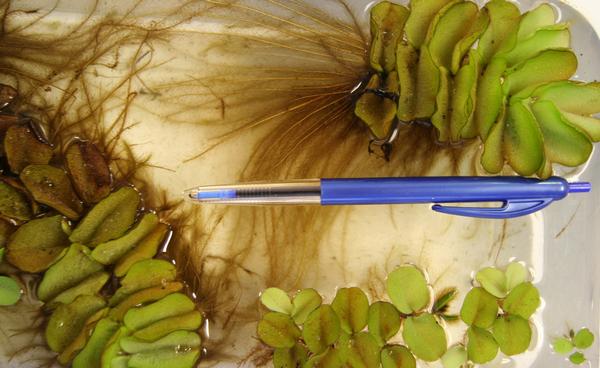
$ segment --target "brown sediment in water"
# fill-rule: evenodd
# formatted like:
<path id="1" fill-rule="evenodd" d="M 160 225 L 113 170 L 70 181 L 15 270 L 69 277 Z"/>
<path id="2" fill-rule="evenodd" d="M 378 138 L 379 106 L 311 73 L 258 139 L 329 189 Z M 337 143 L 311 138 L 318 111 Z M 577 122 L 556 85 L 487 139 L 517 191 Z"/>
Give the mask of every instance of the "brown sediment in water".
<path id="1" fill-rule="evenodd" d="M 149 10 L 143 0 L 117 13 L 99 11 L 100 3 L 94 3 L 80 23 L 58 25 L 51 10 L 18 9 L 16 3 L 3 1 L 0 40 L 0 81 L 16 86 L 21 96 L 20 113 L 32 115 L 45 124 L 48 134 L 60 150 L 72 137 L 81 136 L 98 143 L 109 158 L 117 180 L 132 182 L 144 195 L 147 207 L 154 208 L 176 229 L 169 252 L 211 320 L 211 339 L 208 343 L 208 359 L 239 359 L 239 351 L 231 347 L 237 333 L 258 319 L 257 294 L 263 287 L 276 285 L 289 291 L 300 287 L 321 255 L 328 231 L 346 210 L 342 208 L 219 208 L 209 212 L 181 204 L 180 193 L 155 179 L 168 171 L 171 175 L 203 165 L 210 157 L 231 149 L 230 142 L 241 142 L 246 145 L 234 164 L 240 170 L 231 176 L 244 180 L 327 177 L 447 175 L 473 173 L 476 148 L 473 144 L 457 147 L 439 146 L 429 126 L 416 124 L 401 128 L 389 161 L 369 152 L 369 140 L 366 129 L 354 118 L 352 89 L 369 73 L 365 58 L 368 38 L 357 14 L 342 1 L 332 0 L 323 5 L 334 9 L 326 12 L 309 3 L 294 0 L 258 2 L 208 0 L 203 2 L 185 2 L 160 10 Z M 139 111 L 155 116 L 167 130 L 189 126 L 188 134 L 196 134 L 200 146 L 178 167 L 157 165 L 143 147 L 142 138 L 127 135 L 148 123 L 131 118 Z M 169 69 L 173 55 L 189 58 L 198 65 L 198 70 Z M 364 285 L 380 285 L 381 272 L 372 269 Z M 187 29 L 190 21 L 213 25 L 196 30 Z M 216 253 L 210 245 L 218 240 L 224 246 Z M 156 17 L 155 23 L 140 20 L 140 16 Z M 170 73 L 169 78 L 156 76 L 163 69 Z M 193 31 L 191 45 L 183 41 Z M 255 268 L 259 257 L 261 268 Z"/>

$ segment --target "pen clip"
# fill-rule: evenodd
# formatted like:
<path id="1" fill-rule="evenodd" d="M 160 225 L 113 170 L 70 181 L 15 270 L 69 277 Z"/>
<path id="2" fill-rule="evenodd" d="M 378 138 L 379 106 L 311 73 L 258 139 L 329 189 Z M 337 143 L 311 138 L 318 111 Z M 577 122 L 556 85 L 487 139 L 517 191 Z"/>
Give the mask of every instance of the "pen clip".
<path id="1" fill-rule="evenodd" d="M 470 207 L 444 206 L 436 203 L 432 208 L 435 211 L 448 214 L 479 218 L 500 219 L 504 219 L 522 216 L 530 214 L 544 208 L 550 204 L 553 200 L 552 198 L 545 198 L 540 199 L 513 199 L 505 201 L 501 207 Z"/>

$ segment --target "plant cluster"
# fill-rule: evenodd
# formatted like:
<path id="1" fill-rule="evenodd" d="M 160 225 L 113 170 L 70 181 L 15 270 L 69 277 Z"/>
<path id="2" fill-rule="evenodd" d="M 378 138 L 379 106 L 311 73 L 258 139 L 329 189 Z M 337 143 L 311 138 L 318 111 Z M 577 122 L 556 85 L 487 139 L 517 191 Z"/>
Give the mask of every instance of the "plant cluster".
<path id="1" fill-rule="evenodd" d="M 587 360 L 587 359 L 582 351 L 592 346 L 595 338 L 592 332 L 586 328 L 581 328 L 576 334 L 574 330 L 570 330 L 568 335 L 554 339 L 552 345 L 554 351 L 559 354 L 563 355 L 567 355 L 570 362 L 576 365 L 584 364 Z M 576 351 L 572 350 L 576 349 Z"/>
<path id="2" fill-rule="evenodd" d="M 372 76 L 355 106 L 355 114 L 367 125 L 374 136 L 383 139 L 390 136 L 396 122 L 429 121 L 436 129 L 438 141 L 454 143 L 477 137 L 483 142 L 482 166 L 490 173 L 499 173 L 507 162 L 516 173 L 524 176 L 535 175 L 544 178 L 551 176 L 553 163 L 576 167 L 588 159 L 592 151 L 592 142 L 600 141 L 600 120 L 592 116 L 600 112 L 600 84 L 571 81 L 578 64 L 576 56 L 570 48 L 570 31 L 567 23 L 556 23 L 556 15 L 551 5 L 543 4 L 523 15 L 512 1 L 490 0 L 481 10 L 473 1 L 455 0 L 411 0 L 409 8 L 385 1 L 379 3 L 371 9 L 371 35 L 370 62 Z"/>
<path id="3" fill-rule="evenodd" d="M 44 303 L 43 308 L 49 315 L 45 329 L 47 347 L 58 354 L 58 362 L 75 368 L 144 367 L 190 368 L 196 365 L 200 355 L 201 341 L 198 331 L 203 318 L 194 301 L 183 292 L 184 284 L 177 280 L 176 267 L 169 261 L 161 258 L 161 247 L 167 240 L 171 231 L 168 224 L 160 222 L 158 215 L 143 208 L 142 197 L 133 186 L 113 184 L 111 171 L 99 148 L 89 141 L 74 139 L 62 150 L 53 147 L 44 136 L 40 126 L 12 112 L 11 105 L 7 102 L 0 115 L 3 150 L 3 172 L 0 178 L 0 225 L 2 245 L 6 250 L 6 260 L 21 271 L 42 274 L 37 289 L 37 298 Z M 0 284 L 0 302 L 5 302 L 9 296 L 6 291 L 6 283 Z"/>
<path id="4" fill-rule="evenodd" d="M 306 367 L 364 367 L 407 368 L 416 367 L 417 359 L 429 362 L 440 360 L 445 368 L 458 368 L 469 362 L 477 364 L 489 362 L 497 356 L 499 350 L 508 355 L 520 354 L 529 348 L 531 337 L 530 318 L 541 302 L 537 289 L 528 281 L 529 273 L 521 263 L 511 263 L 505 271 L 494 268 L 484 268 L 477 273 L 476 279 L 480 286 L 472 288 L 466 296 L 460 310 L 460 318 L 468 327 L 463 343 L 448 347 L 444 321 L 456 321 L 459 317 L 448 314 L 449 304 L 456 296 L 456 289 L 444 290 L 433 301 L 431 289 L 422 271 L 411 265 L 402 266 L 389 273 L 386 284 L 389 301 L 375 301 L 370 304 L 367 295 L 358 287 L 339 288 L 331 304 L 323 304 L 321 296 L 313 289 L 300 290 L 292 299 L 283 289 L 267 288 L 260 296 L 261 303 L 269 310 L 258 323 L 257 333 L 262 342 L 274 349 L 273 361 L 276 368 Z"/>

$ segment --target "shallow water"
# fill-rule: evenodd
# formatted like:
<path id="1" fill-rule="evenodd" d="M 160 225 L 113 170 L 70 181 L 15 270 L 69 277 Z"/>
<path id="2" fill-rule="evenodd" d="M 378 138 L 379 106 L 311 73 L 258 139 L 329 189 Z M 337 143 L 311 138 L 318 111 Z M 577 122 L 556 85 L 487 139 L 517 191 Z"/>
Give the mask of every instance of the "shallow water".
<path id="1" fill-rule="evenodd" d="M 95 14 L 82 24 L 92 30 L 109 13 L 122 28 L 93 45 L 101 56 L 83 64 L 75 54 L 63 63 L 26 65 L 23 70 L 43 76 L 60 64 L 67 67 L 46 82 L 53 87 L 33 100 L 51 106 L 45 113 L 53 117 L 54 107 L 69 90 L 74 97 L 62 116 L 75 124 L 102 124 L 106 127 L 121 121 L 128 127 L 121 135 L 138 159 L 151 154 L 150 167 L 143 168 L 144 177 L 170 198 L 177 198 L 183 190 L 196 185 L 225 183 L 246 180 L 331 176 L 414 175 L 473 175 L 481 172 L 477 165 L 479 147 L 473 144 L 460 148 L 434 146 L 423 128 L 405 132 L 395 149 L 391 163 L 367 152 L 367 134 L 348 118 L 347 93 L 365 75 L 363 39 L 367 22 L 364 2 L 356 1 L 349 10 L 332 0 L 320 5 L 333 18 L 313 10 L 311 1 L 300 7 L 293 1 L 284 3 L 253 1 L 212 8 L 210 3 L 142 1 L 128 16 L 101 2 L 96 10 L 89 4 L 63 3 L 23 32 L 32 38 L 52 32 L 68 36 L 83 19 L 80 14 Z M 205 304 L 211 320 L 208 362 L 259 364 L 264 353 L 253 337 L 259 306 L 255 299 L 264 287 L 276 286 L 289 290 L 312 286 L 331 300 L 337 287 L 355 285 L 366 289 L 372 299 L 384 297 L 384 276 L 397 265 L 414 262 L 426 271 L 435 292 L 450 286 L 459 287 L 461 301 L 469 287 L 473 271 L 488 265 L 503 266 L 513 259 L 528 263 L 537 282 L 545 282 L 548 249 L 546 212 L 504 222 L 453 217 L 432 212 L 427 205 L 325 208 L 242 208 L 202 207 L 191 220 L 196 232 L 189 232 L 187 268 L 199 274 L 199 294 L 206 293 Z M 585 79 L 599 78 L 593 65 L 599 44 L 583 21 L 562 6 L 565 19 L 577 19 L 573 22 L 574 50 L 583 53 L 578 77 Z M 537 337 L 529 352 L 513 359 L 499 358 L 489 367 L 527 367 L 549 352 L 544 324 L 539 313 L 535 320 Z M 29 343 L 27 333 L 23 339 L 0 344 L 0 353 L 11 353 Z M 133 26 L 157 20 L 170 28 L 147 33 Z M 27 366 L 26 360 L 40 353 L 25 351 L 10 362 L 9 366 Z M 28 24 L 38 14 L 16 14 L 11 20 L 11 25 Z M 461 327 L 450 326 L 450 343 L 463 337 Z M 0 313 L 0 327 L 16 316 Z M 71 74 L 76 69 L 83 74 L 74 83 Z M 580 322 L 589 325 L 597 322 L 597 317 Z"/>

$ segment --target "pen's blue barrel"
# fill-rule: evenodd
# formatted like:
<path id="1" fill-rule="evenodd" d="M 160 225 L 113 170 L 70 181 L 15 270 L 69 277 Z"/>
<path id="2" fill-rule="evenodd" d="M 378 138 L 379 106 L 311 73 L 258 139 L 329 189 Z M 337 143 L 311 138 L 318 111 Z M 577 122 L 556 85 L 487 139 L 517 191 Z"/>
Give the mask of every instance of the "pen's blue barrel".
<path id="1" fill-rule="evenodd" d="M 569 183 L 562 178 L 554 177 L 542 181 L 537 179 L 517 177 L 420 177 L 398 178 L 367 178 L 345 179 L 321 179 L 321 205 L 335 205 L 423 203 L 480 202 L 503 201 L 511 199 L 549 199 L 558 200 L 563 198 L 569 193 Z"/>

